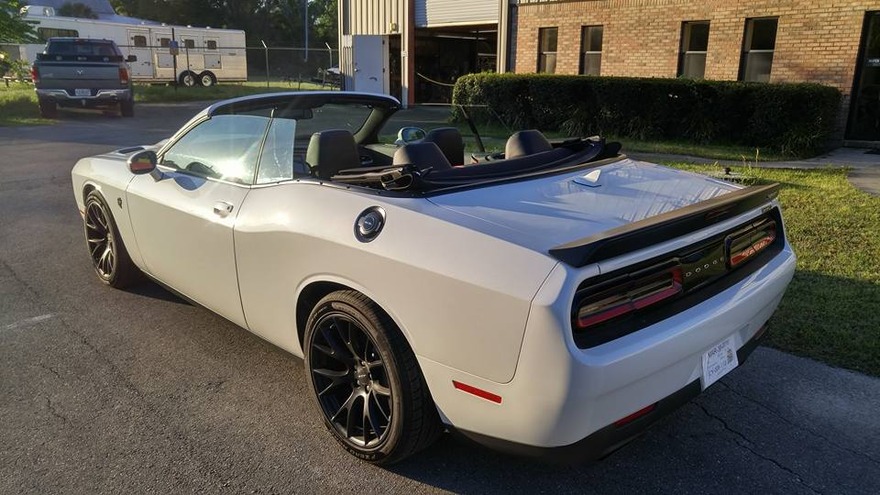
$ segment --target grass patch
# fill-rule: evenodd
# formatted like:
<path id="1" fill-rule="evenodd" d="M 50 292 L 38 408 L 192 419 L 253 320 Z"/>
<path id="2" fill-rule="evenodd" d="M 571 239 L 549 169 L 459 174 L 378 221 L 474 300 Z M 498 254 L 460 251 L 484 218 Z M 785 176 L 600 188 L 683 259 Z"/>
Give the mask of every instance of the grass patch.
<path id="1" fill-rule="evenodd" d="M 11 83 L 9 87 L 0 86 L 0 126 L 40 125 L 53 123 L 54 121 L 40 117 L 36 95 L 32 85 L 23 83 Z"/>
<path id="2" fill-rule="evenodd" d="M 608 141 L 617 141 L 623 143 L 623 152 L 635 152 L 673 154 L 684 155 L 711 159 L 741 161 L 741 162 L 780 161 L 792 158 L 778 153 L 768 152 L 760 149 L 740 145 L 720 144 L 699 144 L 677 141 L 635 140 L 631 138 L 624 138 L 610 137 Z"/>
<path id="3" fill-rule="evenodd" d="M 753 177 L 759 182 L 777 182 L 781 184 L 780 198 L 788 237 L 798 257 L 798 269 L 779 308 L 770 323 L 769 345 L 784 351 L 880 377 L 880 198 L 857 190 L 846 181 L 846 169 L 799 170 L 735 167 L 736 171 Z M 719 167 L 672 164 L 676 167 L 700 172 L 719 171 Z"/>
<path id="4" fill-rule="evenodd" d="M 135 85 L 135 101 L 145 103 L 161 103 L 195 101 L 212 101 L 270 92 L 295 91 L 311 91 L 331 88 L 308 82 L 282 82 L 270 82 L 268 88 L 265 82 L 254 82 L 219 84 L 212 87 L 180 87 L 152 85 Z"/>

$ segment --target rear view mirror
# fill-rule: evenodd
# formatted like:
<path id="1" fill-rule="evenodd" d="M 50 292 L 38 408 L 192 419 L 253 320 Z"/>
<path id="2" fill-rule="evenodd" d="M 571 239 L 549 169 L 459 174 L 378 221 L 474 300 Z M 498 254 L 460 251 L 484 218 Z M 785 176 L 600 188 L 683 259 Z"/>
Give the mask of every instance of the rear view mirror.
<path id="1" fill-rule="evenodd" d="M 152 172 L 155 168 L 157 163 L 157 154 L 151 150 L 145 150 L 132 155 L 128 160 L 129 169 L 134 174 L 144 174 Z"/>
<path id="2" fill-rule="evenodd" d="M 135 55 L 130 55 L 126 58 L 126 62 L 131 63 L 136 62 L 137 60 L 137 56 Z"/>

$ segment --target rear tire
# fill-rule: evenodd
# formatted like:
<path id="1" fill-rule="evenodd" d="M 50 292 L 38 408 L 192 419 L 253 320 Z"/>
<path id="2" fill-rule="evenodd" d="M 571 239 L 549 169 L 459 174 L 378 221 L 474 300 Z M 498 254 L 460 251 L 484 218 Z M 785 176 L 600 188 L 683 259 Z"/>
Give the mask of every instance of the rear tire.
<path id="1" fill-rule="evenodd" d="M 413 352 L 400 331 L 389 317 L 371 300 L 356 291 L 346 290 L 331 293 L 318 302 L 307 321 L 304 342 L 305 367 L 308 384 L 326 426 L 341 445 L 352 455 L 371 463 L 387 465 L 400 461 L 431 445 L 442 434 L 442 424 Z"/>
<path id="2" fill-rule="evenodd" d="M 207 87 L 211 87 L 216 85 L 217 81 L 216 76 L 212 72 L 208 71 L 204 71 L 199 74 L 198 78 L 200 86 Z"/>
<path id="3" fill-rule="evenodd" d="M 102 282 L 115 288 L 123 288 L 140 280 L 141 272 L 131 260 L 126 249 L 109 208 L 100 193 L 96 191 L 90 191 L 86 198 L 85 205 L 84 228 L 87 246 L 95 273 Z"/>
<path id="4" fill-rule="evenodd" d="M 45 100 L 41 99 L 39 102 L 39 107 L 40 115 L 45 118 L 57 118 L 57 104 L 53 101 Z"/>
<path id="5" fill-rule="evenodd" d="M 134 100 L 124 100 L 120 102 L 120 113 L 122 117 L 134 117 Z"/>

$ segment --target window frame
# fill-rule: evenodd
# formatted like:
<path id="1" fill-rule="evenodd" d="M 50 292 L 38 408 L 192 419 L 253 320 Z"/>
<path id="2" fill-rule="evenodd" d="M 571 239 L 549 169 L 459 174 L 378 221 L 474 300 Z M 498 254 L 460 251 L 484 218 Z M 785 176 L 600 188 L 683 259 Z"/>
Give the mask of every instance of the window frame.
<path id="1" fill-rule="evenodd" d="M 775 49 L 777 42 L 779 23 L 779 16 L 765 16 L 763 17 L 746 18 L 745 23 L 740 61 L 740 65 L 738 77 L 738 81 L 747 82 L 765 82 L 746 79 L 750 59 L 749 55 L 752 53 L 770 53 L 770 69 L 767 76 L 768 80 L 766 82 L 770 82 L 772 77 L 772 72 L 773 60 L 775 57 Z M 753 40 L 755 21 L 768 21 L 771 20 L 775 21 L 775 26 L 772 49 L 752 49 L 750 46 Z"/>
<path id="2" fill-rule="evenodd" d="M 146 35 L 140 34 L 136 34 L 132 36 L 132 47 L 137 48 L 148 48 L 148 40 Z M 138 44 L 139 38 L 142 42 L 142 44 Z"/>
<path id="3" fill-rule="evenodd" d="M 711 34 L 711 20 L 695 20 L 693 21 L 682 21 L 677 77 L 693 79 L 705 79 L 705 67 L 708 53 L 709 41 Z M 704 51 L 696 50 L 690 50 L 690 42 L 692 38 L 692 27 L 696 25 L 707 25 L 707 35 L 706 48 Z M 702 55 L 704 59 L 703 68 L 703 74 L 698 77 L 689 76 L 685 74 L 686 61 L 688 55 Z"/>
<path id="4" fill-rule="evenodd" d="M 538 28 L 537 66 L 536 69 L 536 73 L 551 74 L 555 74 L 556 70 L 558 50 L 558 43 L 559 29 L 557 25 Z M 543 48 L 544 32 L 548 33 L 552 31 L 555 32 L 555 45 L 554 50 L 544 50 Z M 553 71 L 547 71 L 547 55 L 553 54 L 554 63 L 553 63 Z"/>
<path id="5" fill-rule="evenodd" d="M 581 35 L 580 58 L 579 75 L 590 75 L 586 73 L 587 64 L 587 55 L 599 55 L 598 73 L 592 75 L 597 76 L 601 76 L 602 56 L 604 45 L 604 25 L 598 24 L 594 25 L 585 25 L 581 27 Z M 587 43 L 592 41 L 592 36 L 587 36 L 591 29 L 597 29 L 601 30 L 600 39 L 600 45 L 599 50 L 587 50 Z"/>

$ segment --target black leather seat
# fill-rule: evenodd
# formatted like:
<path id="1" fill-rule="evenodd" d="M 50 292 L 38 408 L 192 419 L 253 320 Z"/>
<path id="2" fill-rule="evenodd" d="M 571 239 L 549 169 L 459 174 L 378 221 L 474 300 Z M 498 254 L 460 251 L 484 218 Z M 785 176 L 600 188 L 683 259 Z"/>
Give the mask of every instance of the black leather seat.
<path id="1" fill-rule="evenodd" d="M 453 167 L 443 152 L 434 142 L 424 142 L 411 143 L 404 145 L 396 151 L 393 157 L 393 165 L 397 166 L 408 165 L 413 165 L 422 170 L 430 168 L 435 171 L 440 170 L 447 170 Z"/>
<path id="2" fill-rule="evenodd" d="M 551 144 L 542 133 L 536 130 L 525 130 L 514 133 L 508 140 L 505 147 L 505 158 L 509 159 L 518 157 L 525 156 L 552 150 L 553 146 Z"/>
<path id="3" fill-rule="evenodd" d="M 306 161 L 312 173 L 320 179 L 329 179 L 341 170 L 355 168 L 361 165 L 357 144 L 353 136 L 348 130 L 334 129 L 314 133 L 311 137 L 306 154 Z"/>
<path id="4" fill-rule="evenodd" d="M 436 144 L 445 156 L 450 164 L 455 166 L 464 164 L 464 144 L 461 134 L 457 128 L 451 127 L 431 129 L 422 141 Z"/>

